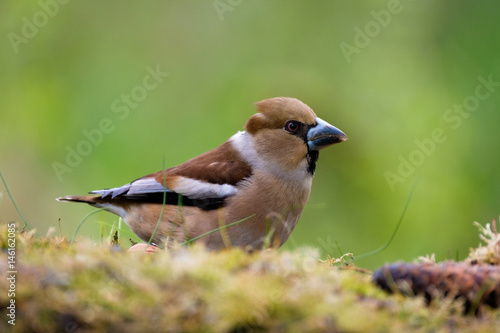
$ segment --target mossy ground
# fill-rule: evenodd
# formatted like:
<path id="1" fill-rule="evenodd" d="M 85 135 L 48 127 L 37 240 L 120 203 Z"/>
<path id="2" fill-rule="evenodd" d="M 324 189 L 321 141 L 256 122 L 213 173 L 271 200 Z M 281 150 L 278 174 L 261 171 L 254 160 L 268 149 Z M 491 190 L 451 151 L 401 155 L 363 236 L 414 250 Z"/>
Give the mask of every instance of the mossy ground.
<path id="1" fill-rule="evenodd" d="M 150 332 L 154 331 L 171 332 L 380 332 L 483 332 L 500 331 L 500 310 L 484 308 L 479 317 L 461 314 L 461 302 L 447 299 L 435 300 L 428 307 L 422 298 L 409 298 L 398 295 L 387 295 L 372 284 L 370 272 L 341 264 L 337 266 L 322 260 L 315 249 L 306 248 L 289 251 L 268 250 L 252 254 L 236 249 L 211 253 L 196 245 L 152 254 L 127 252 L 110 243 L 95 244 L 88 240 L 79 241 L 72 245 L 64 238 L 54 236 L 37 238 L 30 232 L 19 232 L 16 236 L 16 278 L 15 293 L 16 315 L 15 326 L 9 325 L 6 308 L 10 301 L 8 294 L 9 282 L 3 273 L 0 282 L 0 331 L 27 332 Z M 0 244 L 3 250 L 0 256 L 0 271 L 7 272 L 7 227 L 2 223 L 0 233 Z"/>

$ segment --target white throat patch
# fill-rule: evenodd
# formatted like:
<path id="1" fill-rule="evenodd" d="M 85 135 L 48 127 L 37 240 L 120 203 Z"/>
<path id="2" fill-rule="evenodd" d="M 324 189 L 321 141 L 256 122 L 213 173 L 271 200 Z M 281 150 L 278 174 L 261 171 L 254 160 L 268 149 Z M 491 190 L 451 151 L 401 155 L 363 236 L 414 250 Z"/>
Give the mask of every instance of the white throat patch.
<path id="1" fill-rule="evenodd" d="M 256 170 L 272 174 L 281 179 L 288 181 L 294 181 L 305 186 L 310 188 L 312 179 L 312 175 L 307 171 L 308 163 L 305 157 L 303 160 L 295 170 L 289 170 L 285 171 L 282 167 L 273 161 L 265 160 L 260 157 L 256 151 L 254 144 L 254 139 L 251 134 L 245 131 L 241 131 L 233 135 L 229 140 L 233 145 L 233 146 L 241 155 L 244 160 Z"/>

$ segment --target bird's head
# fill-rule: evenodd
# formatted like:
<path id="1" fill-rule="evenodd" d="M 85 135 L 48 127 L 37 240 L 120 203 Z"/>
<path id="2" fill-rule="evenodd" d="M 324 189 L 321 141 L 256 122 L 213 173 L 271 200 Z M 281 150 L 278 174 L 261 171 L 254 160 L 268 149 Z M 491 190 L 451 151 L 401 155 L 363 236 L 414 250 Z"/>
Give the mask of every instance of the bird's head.
<path id="1" fill-rule="evenodd" d="M 320 150 L 331 145 L 347 140 L 347 136 L 337 128 L 318 117 L 310 107 L 295 98 L 277 97 L 264 100 L 256 103 L 258 113 L 252 116 L 245 125 L 246 131 L 254 137 L 254 145 L 258 154 L 268 160 L 276 162 L 284 169 L 293 170 L 300 166 L 306 158 L 308 165 L 308 172 L 314 173 L 315 164 Z"/>

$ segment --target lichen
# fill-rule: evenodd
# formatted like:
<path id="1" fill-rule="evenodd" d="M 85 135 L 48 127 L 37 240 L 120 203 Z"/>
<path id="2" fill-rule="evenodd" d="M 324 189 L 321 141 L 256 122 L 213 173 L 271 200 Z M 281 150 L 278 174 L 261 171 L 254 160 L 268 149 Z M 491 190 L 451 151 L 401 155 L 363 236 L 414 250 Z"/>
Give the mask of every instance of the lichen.
<path id="1" fill-rule="evenodd" d="M 474 222 L 474 224 L 479 230 L 479 236 L 481 240 L 485 242 L 485 244 L 479 244 L 477 248 L 471 248 L 467 261 L 474 264 L 478 263 L 482 263 L 494 265 L 500 265 L 500 235 L 497 231 L 496 226 L 496 221 L 497 220 L 493 219 L 492 224 L 488 223 L 483 227 L 479 222 Z"/>

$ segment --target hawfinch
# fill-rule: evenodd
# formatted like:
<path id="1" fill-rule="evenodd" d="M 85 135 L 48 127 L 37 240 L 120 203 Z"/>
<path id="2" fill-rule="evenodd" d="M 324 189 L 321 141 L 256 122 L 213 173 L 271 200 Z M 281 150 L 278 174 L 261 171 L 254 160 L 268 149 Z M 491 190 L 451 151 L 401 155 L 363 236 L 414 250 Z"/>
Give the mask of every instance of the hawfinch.
<path id="1" fill-rule="evenodd" d="M 245 131 L 238 132 L 218 147 L 191 159 L 180 165 L 147 175 L 120 187 L 89 192 L 98 196 L 67 196 L 56 199 L 62 201 L 85 202 L 95 207 L 102 208 L 121 217 L 136 235 L 147 243 L 151 238 L 156 245 L 167 244 L 169 239 L 182 243 L 195 238 L 197 242 L 202 242 L 210 249 L 220 249 L 233 246 L 239 246 L 249 251 L 261 249 L 265 246 L 280 247 L 288 238 L 294 228 L 309 197 L 313 177 L 320 150 L 329 146 L 346 140 L 347 136 L 341 131 L 318 117 L 310 107 L 295 98 L 276 97 L 256 103 L 258 113 L 250 117 L 245 126 Z"/>

